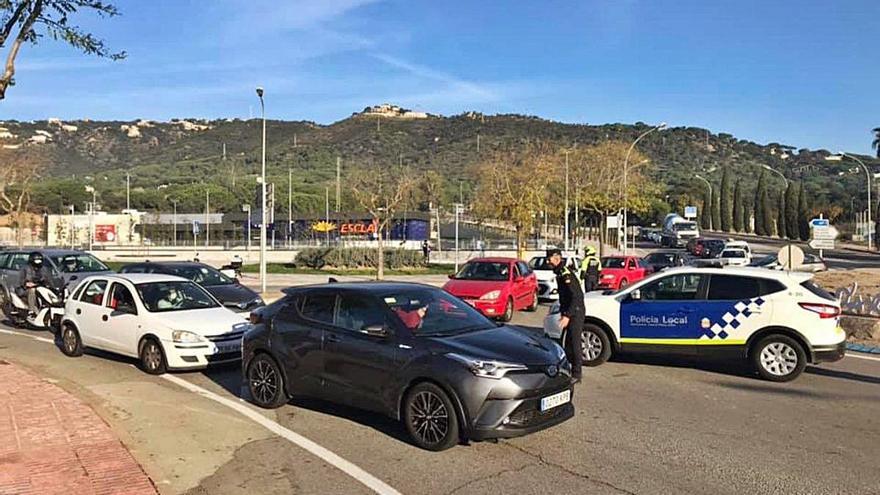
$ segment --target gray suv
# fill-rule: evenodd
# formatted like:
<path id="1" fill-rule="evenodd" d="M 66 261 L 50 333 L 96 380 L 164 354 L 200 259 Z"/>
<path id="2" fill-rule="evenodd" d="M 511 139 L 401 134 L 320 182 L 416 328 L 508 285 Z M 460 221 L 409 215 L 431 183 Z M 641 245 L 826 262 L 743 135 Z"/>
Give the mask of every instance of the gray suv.
<path id="1" fill-rule="evenodd" d="M 27 264 L 29 255 L 34 252 L 38 252 L 43 255 L 45 265 L 57 279 L 63 281 L 71 291 L 83 279 L 91 275 L 113 272 L 105 264 L 92 255 L 82 251 L 58 249 L 21 249 L 0 251 L 0 299 L 21 285 L 20 272 Z"/>

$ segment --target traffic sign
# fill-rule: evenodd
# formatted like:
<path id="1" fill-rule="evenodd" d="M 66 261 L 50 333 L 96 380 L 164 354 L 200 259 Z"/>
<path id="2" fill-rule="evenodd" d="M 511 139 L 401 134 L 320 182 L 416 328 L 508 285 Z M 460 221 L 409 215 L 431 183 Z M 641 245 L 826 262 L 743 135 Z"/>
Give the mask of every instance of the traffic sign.
<path id="1" fill-rule="evenodd" d="M 810 226 L 813 227 L 829 227 L 830 223 L 829 219 L 823 218 L 813 218 L 810 222 Z"/>
<path id="2" fill-rule="evenodd" d="M 836 239 L 840 232 L 833 226 L 828 226 L 817 226 L 812 228 L 811 234 L 811 238 L 813 239 L 832 240 Z"/>
<path id="3" fill-rule="evenodd" d="M 800 247 L 790 244 L 783 247 L 778 251 L 777 256 L 778 263 L 785 269 L 789 271 L 803 264 L 805 257 L 804 253 Z"/>
<path id="4" fill-rule="evenodd" d="M 200 232 L 200 224 L 197 220 L 193 220 L 192 225 L 192 231 L 193 235 L 198 235 Z"/>
<path id="5" fill-rule="evenodd" d="M 814 239 L 809 242 L 809 246 L 814 249 L 819 250 L 826 250 L 835 249 L 835 241 L 832 239 Z"/>
<path id="6" fill-rule="evenodd" d="M 697 207 L 695 206 L 686 206 L 684 210 L 684 216 L 685 218 L 692 219 L 697 217 Z"/>

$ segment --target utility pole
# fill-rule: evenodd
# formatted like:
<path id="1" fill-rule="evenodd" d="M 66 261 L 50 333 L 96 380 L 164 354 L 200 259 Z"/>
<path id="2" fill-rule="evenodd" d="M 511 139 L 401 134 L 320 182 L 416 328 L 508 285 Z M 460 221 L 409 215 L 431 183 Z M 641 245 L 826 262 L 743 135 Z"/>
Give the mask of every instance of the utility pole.
<path id="1" fill-rule="evenodd" d="M 210 200 L 209 196 L 210 194 L 210 190 L 206 190 L 206 199 L 205 222 L 205 228 L 206 232 L 205 239 L 205 248 L 209 247 L 210 237 L 210 219 L 209 215 L 210 207 Z"/>
<path id="2" fill-rule="evenodd" d="M 294 142 L 293 147 L 296 148 L 297 148 L 297 133 L 294 133 Z"/>
<path id="3" fill-rule="evenodd" d="M 325 187 L 325 220 L 326 224 L 329 224 L 329 187 Z M 330 243 L 329 228 L 326 231 L 326 236 L 327 246 L 329 247 Z"/>
<path id="4" fill-rule="evenodd" d="M 337 155 L 336 164 L 336 177 L 335 200 L 335 211 L 338 213 L 340 210 L 340 188 L 341 166 L 341 158 Z"/>
<path id="5" fill-rule="evenodd" d="M 177 242 L 177 205 L 178 201 L 173 199 L 173 213 L 172 217 L 173 229 L 173 238 L 172 245 L 176 248 Z"/>
<path id="6" fill-rule="evenodd" d="M 455 212 L 455 273 L 457 273 L 459 269 L 459 217 L 463 204 L 459 203 L 454 204 Z"/>
<path id="7" fill-rule="evenodd" d="M 292 211 L 292 171 L 290 168 L 288 171 L 289 178 L 288 189 L 288 232 L 287 230 L 288 247 L 290 247 L 291 241 Z"/>
<path id="8" fill-rule="evenodd" d="M 565 188 L 564 211 L 565 218 L 564 219 L 564 247 L 565 251 L 569 251 L 570 246 L 569 243 L 569 151 L 565 150 Z"/>
<path id="9" fill-rule="evenodd" d="M 265 296 L 267 291 L 266 249 L 267 219 L 267 213 L 266 209 L 267 205 L 266 190 L 266 128 L 265 107 L 263 98 L 264 90 L 261 86 L 256 89 L 261 104 L 262 126 L 262 156 L 261 163 L 262 167 L 261 174 L 261 200 L 262 204 L 261 213 L 260 238 L 260 268 L 261 294 Z"/>
<path id="10" fill-rule="evenodd" d="M 126 209 L 129 210 L 131 209 L 130 200 L 130 173 L 126 173 Z"/>
<path id="11" fill-rule="evenodd" d="M 480 135 L 478 131 L 476 138 L 476 151 L 478 155 L 480 152 Z"/>

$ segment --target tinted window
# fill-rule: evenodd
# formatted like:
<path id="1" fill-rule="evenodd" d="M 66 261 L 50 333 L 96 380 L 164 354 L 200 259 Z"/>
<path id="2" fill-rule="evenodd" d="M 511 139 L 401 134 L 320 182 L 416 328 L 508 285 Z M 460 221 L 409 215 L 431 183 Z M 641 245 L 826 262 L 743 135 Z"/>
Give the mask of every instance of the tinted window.
<path id="1" fill-rule="evenodd" d="M 29 254 L 27 253 L 12 253 L 7 263 L 7 269 L 14 270 L 20 270 L 26 266 Z"/>
<path id="2" fill-rule="evenodd" d="M 176 275 L 190 280 L 203 286 L 232 285 L 234 281 L 214 268 L 206 266 L 176 266 L 168 270 L 164 270 L 170 272 Z"/>
<path id="3" fill-rule="evenodd" d="M 800 284 L 800 285 L 815 295 L 824 299 L 832 301 L 837 301 L 836 297 L 818 285 L 812 280 L 808 280 Z"/>
<path id="4" fill-rule="evenodd" d="M 351 295 L 345 295 L 340 298 L 339 306 L 335 325 L 353 331 L 362 332 L 365 326 L 385 325 L 385 314 L 383 309 L 368 299 Z"/>
<path id="5" fill-rule="evenodd" d="M 697 299 L 699 289 L 703 276 L 698 274 L 678 274 L 661 278 L 645 286 L 640 289 L 642 299 L 662 301 L 669 300 L 692 300 Z"/>
<path id="6" fill-rule="evenodd" d="M 646 258 L 647 261 L 651 263 L 662 264 L 672 264 L 674 260 L 674 255 L 670 253 L 653 253 Z"/>
<path id="7" fill-rule="evenodd" d="M 336 299 L 335 294 L 317 294 L 304 296 L 300 315 L 308 319 L 329 324 L 333 324 L 334 320 L 334 314 Z"/>
<path id="8" fill-rule="evenodd" d="M 0 269 L 6 268 L 5 267 L 10 255 L 7 253 L 5 254 L 0 254 Z"/>
<path id="9" fill-rule="evenodd" d="M 740 300 L 754 298 L 760 296 L 760 284 L 759 279 L 747 277 L 727 275 L 713 275 L 710 280 L 708 295 L 708 300 Z"/>
<path id="10" fill-rule="evenodd" d="M 516 263 L 519 269 L 520 274 L 525 277 L 529 275 L 533 272 L 532 271 L 528 266 L 527 264 L 521 261 Z"/>
<path id="11" fill-rule="evenodd" d="M 80 301 L 85 303 L 99 305 L 103 304 L 103 299 L 107 286 L 107 280 L 95 280 L 90 283 L 83 292 L 81 296 Z"/>
<path id="12" fill-rule="evenodd" d="M 471 306 L 441 290 L 435 289 L 424 289 L 418 288 L 383 294 L 381 299 L 393 313 L 403 326 L 418 336 L 442 336 L 451 335 L 484 329 L 494 328 L 494 324 Z"/>
<path id="13" fill-rule="evenodd" d="M 87 253 L 77 253 L 73 254 L 61 255 L 52 257 L 53 262 L 57 265 L 62 272 L 71 273 L 109 271 L 108 267 L 95 257 Z"/>
<path id="14" fill-rule="evenodd" d="M 146 267 L 143 265 L 130 265 L 122 268 L 121 273 L 148 273 Z"/>
<path id="15" fill-rule="evenodd" d="M 136 312 L 136 305 L 132 293 L 127 287 L 119 283 L 114 283 L 111 289 L 111 293 L 110 297 L 107 301 L 107 306 L 112 309 L 127 308 Z"/>

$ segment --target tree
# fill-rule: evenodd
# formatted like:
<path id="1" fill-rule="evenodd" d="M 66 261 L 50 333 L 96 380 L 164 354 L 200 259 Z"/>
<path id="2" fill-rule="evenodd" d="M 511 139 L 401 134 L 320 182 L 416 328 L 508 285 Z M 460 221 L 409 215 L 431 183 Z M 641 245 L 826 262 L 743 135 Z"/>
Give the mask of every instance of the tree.
<path id="1" fill-rule="evenodd" d="M 766 190 L 765 181 L 765 173 L 763 169 L 758 177 L 757 186 L 755 192 L 755 197 L 753 205 L 754 207 L 754 221 L 755 223 L 754 230 L 757 235 L 762 236 L 767 235 L 767 230 L 764 221 L 762 200 L 765 195 Z"/>
<path id="2" fill-rule="evenodd" d="M 798 224 L 797 224 L 799 235 L 801 240 L 806 241 L 810 239 L 810 231 L 809 227 L 810 215 L 808 204 L 803 181 L 801 180 L 798 195 Z"/>
<path id="3" fill-rule="evenodd" d="M 17 231 L 17 240 L 20 247 L 23 241 L 22 230 L 25 226 L 23 221 L 29 208 L 33 185 L 45 168 L 45 162 L 41 156 L 29 150 L 16 150 L 0 149 L 0 213 L 10 215 L 12 225 Z"/>
<path id="4" fill-rule="evenodd" d="M 783 235 L 794 241 L 799 238 L 798 221 L 798 212 L 799 202 L 797 184 L 789 180 L 785 193 L 785 203 L 786 211 L 785 215 L 786 219 L 786 226 L 787 230 Z"/>
<path id="5" fill-rule="evenodd" d="M 358 205 L 369 213 L 376 227 L 378 258 L 376 278 L 381 281 L 384 277 L 384 252 L 383 239 L 384 231 L 394 217 L 396 212 L 403 208 L 410 197 L 416 182 L 409 169 L 397 165 L 391 166 L 373 165 L 368 166 L 358 165 L 350 167 L 346 177 L 351 189 L 352 197 Z"/>
<path id="6" fill-rule="evenodd" d="M 720 191 L 716 191 L 716 194 L 713 195 L 712 202 L 712 211 L 711 209 L 713 229 L 716 230 L 721 230 L 722 223 L 721 218 L 721 195 Z"/>
<path id="7" fill-rule="evenodd" d="M 874 138 L 872 142 L 872 148 L 876 150 L 876 154 L 877 158 L 880 158 L 880 127 L 875 127 L 872 131 L 874 134 Z"/>
<path id="8" fill-rule="evenodd" d="M 720 220 L 721 230 L 728 232 L 732 231 L 734 227 L 733 214 L 734 205 L 733 192 L 730 182 L 729 167 L 725 166 L 723 171 L 719 196 L 720 206 Z"/>
<path id="9" fill-rule="evenodd" d="M 786 216 L 786 204 L 785 191 L 780 191 L 779 198 L 779 205 L 777 213 L 777 232 L 780 238 L 785 237 L 787 230 L 786 223 L 787 225 Z"/>
<path id="10" fill-rule="evenodd" d="M 60 40 L 68 44 L 86 54 L 116 60 L 125 59 L 125 52 L 113 52 L 109 50 L 104 41 L 72 24 L 70 16 L 82 10 L 92 10 L 102 17 L 113 17 L 120 14 L 113 4 L 98 0 L 0 0 L 0 49 L 8 49 L 4 69 L 0 79 L 0 100 L 4 99 L 8 87 L 14 84 L 15 66 L 16 59 L 22 46 L 26 42 L 37 44 L 42 38 L 47 36 L 55 40 Z"/>
<path id="11" fill-rule="evenodd" d="M 526 144 L 521 148 L 495 152 L 475 166 L 475 176 L 479 177 L 473 204 L 474 213 L 479 217 L 501 219 L 511 223 L 516 233 L 518 257 L 524 257 L 526 240 L 534 224 L 538 212 L 547 210 L 550 177 L 556 177 L 555 151 L 545 144 Z"/>
<path id="12" fill-rule="evenodd" d="M 733 230 L 737 232 L 744 232 L 745 226 L 743 215 L 744 209 L 743 201 L 744 201 L 741 184 L 741 180 L 737 179 L 734 186 L 733 199 Z"/>
<path id="13" fill-rule="evenodd" d="M 766 187 L 762 188 L 761 205 L 761 211 L 762 223 L 766 232 L 762 235 L 772 235 L 776 232 L 773 231 L 773 220 L 772 211 Z"/>
<path id="14" fill-rule="evenodd" d="M 712 203 L 712 199 L 711 190 L 708 186 L 704 194 L 703 202 L 701 210 L 701 221 L 700 221 L 702 229 L 708 230 L 712 230 L 712 221 L 711 217 Z"/>

